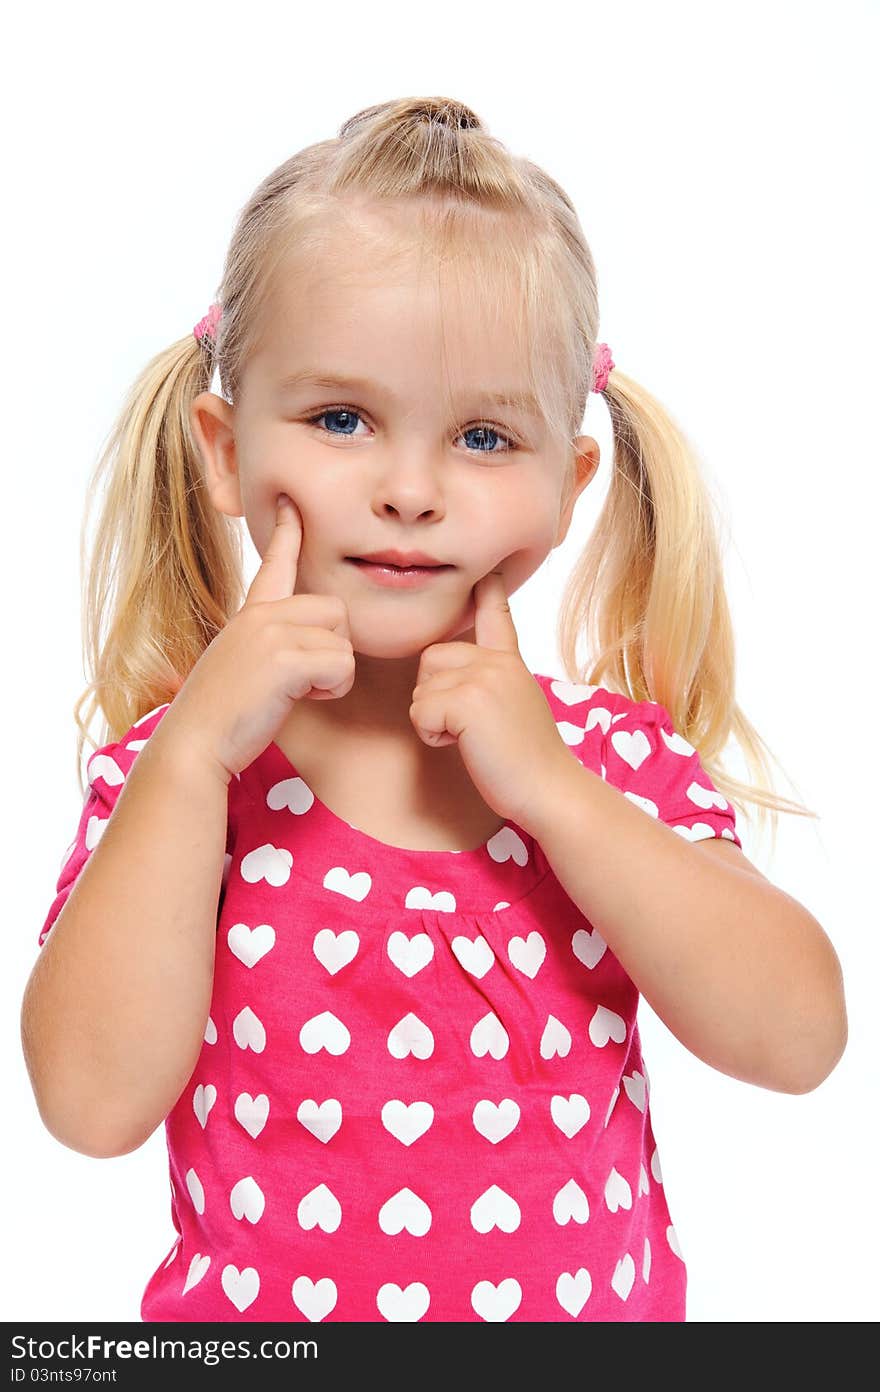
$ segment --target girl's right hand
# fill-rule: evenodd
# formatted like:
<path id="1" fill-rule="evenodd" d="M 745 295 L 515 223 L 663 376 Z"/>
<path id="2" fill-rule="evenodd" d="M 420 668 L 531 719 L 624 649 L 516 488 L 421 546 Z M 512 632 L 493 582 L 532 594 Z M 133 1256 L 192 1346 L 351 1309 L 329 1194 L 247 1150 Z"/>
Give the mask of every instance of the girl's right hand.
<path id="1" fill-rule="evenodd" d="M 273 739 L 299 698 L 333 699 L 345 696 L 354 683 L 355 665 L 345 601 L 333 595 L 294 594 L 303 531 L 301 517 L 293 502 L 280 495 L 276 505 L 276 526 L 243 605 L 207 647 L 180 688 L 155 734 L 199 749 L 227 782 L 253 761 Z"/>

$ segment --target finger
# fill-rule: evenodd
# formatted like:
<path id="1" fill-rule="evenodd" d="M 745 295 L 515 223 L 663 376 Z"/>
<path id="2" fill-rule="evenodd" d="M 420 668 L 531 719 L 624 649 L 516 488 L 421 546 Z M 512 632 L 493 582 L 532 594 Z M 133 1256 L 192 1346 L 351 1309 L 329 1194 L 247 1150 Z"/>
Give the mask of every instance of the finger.
<path id="1" fill-rule="evenodd" d="M 286 494 L 280 494 L 276 504 L 276 519 L 274 529 L 262 558 L 262 562 L 248 590 L 245 604 L 277 600 L 291 596 L 295 590 L 299 557 L 303 531 L 301 517 L 295 505 Z"/>
<path id="2" fill-rule="evenodd" d="M 502 572 L 498 569 L 483 576 L 474 587 L 475 605 L 475 640 L 477 645 L 504 651 L 518 652 L 518 639 L 509 604 Z"/>

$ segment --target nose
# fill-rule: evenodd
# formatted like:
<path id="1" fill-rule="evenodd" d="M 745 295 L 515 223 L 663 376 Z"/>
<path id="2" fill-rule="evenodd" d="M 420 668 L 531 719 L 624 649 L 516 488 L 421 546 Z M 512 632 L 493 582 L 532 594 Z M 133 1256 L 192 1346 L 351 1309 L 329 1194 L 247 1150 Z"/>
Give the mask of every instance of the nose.
<path id="1" fill-rule="evenodd" d="M 389 451 L 375 478 L 372 495 L 374 509 L 386 516 L 397 515 L 403 523 L 426 517 L 435 518 L 445 514 L 445 505 L 442 481 L 442 463 L 426 447 L 421 450 L 410 443 L 397 451 Z"/>

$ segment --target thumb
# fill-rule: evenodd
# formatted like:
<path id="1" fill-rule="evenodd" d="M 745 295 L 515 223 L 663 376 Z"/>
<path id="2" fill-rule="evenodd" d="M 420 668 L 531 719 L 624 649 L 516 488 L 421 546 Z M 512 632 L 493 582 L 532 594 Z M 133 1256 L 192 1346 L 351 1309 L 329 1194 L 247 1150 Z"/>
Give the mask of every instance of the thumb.
<path id="1" fill-rule="evenodd" d="M 295 591 L 298 564 L 303 532 L 301 516 L 293 501 L 285 494 L 280 494 L 276 506 L 276 524 L 263 556 L 261 564 L 249 588 L 245 601 L 245 606 L 252 603 L 270 601 L 290 597 Z"/>

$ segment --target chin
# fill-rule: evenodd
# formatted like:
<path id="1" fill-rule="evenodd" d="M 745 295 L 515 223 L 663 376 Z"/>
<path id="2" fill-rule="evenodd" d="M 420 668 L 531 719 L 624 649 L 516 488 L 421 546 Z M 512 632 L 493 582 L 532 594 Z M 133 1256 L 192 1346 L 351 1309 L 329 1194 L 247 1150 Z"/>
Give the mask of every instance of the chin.
<path id="1" fill-rule="evenodd" d="M 358 633 L 356 624 L 352 624 L 352 641 L 354 652 L 372 658 L 400 659 L 420 655 L 423 650 L 433 644 L 474 639 L 474 611 L 472 601 L 459 619 L 432 634 L 426 631 L 419 636 L 408 637 L 404 634 L 392 638 L 386 633 L 374 636 Z"/>

